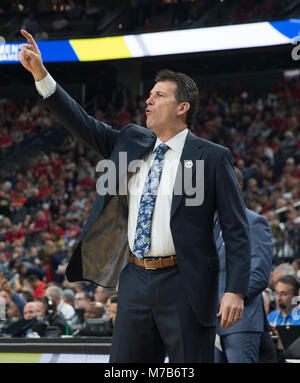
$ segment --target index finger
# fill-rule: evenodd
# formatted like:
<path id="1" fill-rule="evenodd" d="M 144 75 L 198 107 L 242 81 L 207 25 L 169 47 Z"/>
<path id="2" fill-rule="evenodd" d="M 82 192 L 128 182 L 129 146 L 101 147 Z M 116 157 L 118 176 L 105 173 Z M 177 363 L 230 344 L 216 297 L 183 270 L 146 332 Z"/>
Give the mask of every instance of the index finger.
<path id="1" fill-rule="evenodd" d="M 32 35 L 28 33 L 25 29 L 21 29 L 20 31 L 21 33 L 26 39 L 28 43 L 33 45 L 37 50 L 38 48 L 34 39 Z"/>

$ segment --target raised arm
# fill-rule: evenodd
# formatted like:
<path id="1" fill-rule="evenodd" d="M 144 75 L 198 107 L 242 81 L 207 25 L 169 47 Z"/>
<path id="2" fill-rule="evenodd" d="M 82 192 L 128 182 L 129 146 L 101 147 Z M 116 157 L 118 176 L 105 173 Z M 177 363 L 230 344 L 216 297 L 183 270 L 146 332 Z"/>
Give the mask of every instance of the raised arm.
<path id="1" fill-rule="evenodd" d="M 87 114 L 84 109 L 53 80 L 44 65 L 41 54 L 35 41 L 32 36 L 22 28 L 21 33 L 26 39 L 28 44 L 22 44 L 18 57 L 23 67 L 29 71 L 33 76 L 36 84 L 46 84 L 51 78 L 54 88 L 49 97 L 47 95 L 41 94 L 44 98 L 43 102 L 54 114 L 61 122 L 67 130 L 78 138 L 81 142 L 97 152 L 101 153 L 104 158 L 109 158 L 119 136 L 120 132 L 113 129 L 108 125 L 95 119 Z"/>
<path id="2" fill-rule="evenodd" d="M 21 63 L 24 67 L 26 69 L 32 74 L 36 82 L 41 80 L 49 74 L 43 64 L 41 54 L 36 43 L 31 34 L 21 28 L 21 33 L 27 40 L 28 44 L 21 44 L 21 50 L 19 53 L 18 57 Z"/>

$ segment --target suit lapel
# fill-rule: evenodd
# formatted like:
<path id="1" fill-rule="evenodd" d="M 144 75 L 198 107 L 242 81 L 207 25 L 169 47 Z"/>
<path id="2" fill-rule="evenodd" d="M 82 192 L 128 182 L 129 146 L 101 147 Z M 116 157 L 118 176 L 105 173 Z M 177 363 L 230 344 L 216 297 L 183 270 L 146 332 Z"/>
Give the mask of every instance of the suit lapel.
<path id="1" fill-rule="evenodd" d="M 110 159 L 115 163 L 116 169 L 116 190 L 120 188 L 119 181 L 123 182 L 124 177 L 128 175 L 128 165 L 133 161 L 142 158 L 149 150 L 153 148 L 156 141 L 156 136 L 149 130 L 149 135 L 137 134 L 133 137 L 132 144 L 129 149 L 125 141 L 124 146 L 119 147 L 117 151 L 113 153 Z M 192 176 L 190 180 L 191 183 L 196 171 L 197 160 L 201 160 L 204 152 L 202 147 L 202 143 L 194 134 L 189 131 L 185 142 L 175 180 L 175 185 L 173 191 L 173 196 L 171 208 L 171 219 L 183 198 L 185 186 L 184 183 L 184 167 L 192 164 Z M 126 164 L 120 164 L 119 152 L 123 152 L 127 154 L 127 159 Z M 108 194 L 104 196 L 103 208 L 105 207 L 112 197 L 112 196 Z M 102 197 L 97 195 L 97 199 Z"/>
<path id="2" fill-rule="evenodd" d="M 171 219 L 176 211 L 185 193 L 184 177 L 185 167 L 190 168 L 192 172 L 192 176 L 188 182 L 192 182 L 196 171 L 197 160 L 201 160 L 203 153 L 202 143 L 194 134 L 189 131 L 184 145 L 178 169 L 175 180 L 175 183 L 173 191 L 173 196 L 171 208 Z"/>
<path id="3" fill-rule="evenodd" d="M 141 134 L 137 134 L 132 138 L 132 143 L 128 149 L 128 143 L 124 142 L 124 146 L 118 147 L 118 150 L 112 153 L 110 160 L 114 162 L 116 170 L 116 190 L 120 190 L 120 184 L 123 185 L 124 181 L 124 177 L 128 175 L 128 167 L 131 162 L 135 160 L 141 159 L 154 145 L 156 141 L 156 135 L 149 131 L 149 135 Z M 106 194 L 104 198 L 104 208 L 113 196 Z M 122 194 L 129 192 L 124 189 L 121 193 Z M 120 153 L 123 153 L 124 157 L 120 157 Z"/>

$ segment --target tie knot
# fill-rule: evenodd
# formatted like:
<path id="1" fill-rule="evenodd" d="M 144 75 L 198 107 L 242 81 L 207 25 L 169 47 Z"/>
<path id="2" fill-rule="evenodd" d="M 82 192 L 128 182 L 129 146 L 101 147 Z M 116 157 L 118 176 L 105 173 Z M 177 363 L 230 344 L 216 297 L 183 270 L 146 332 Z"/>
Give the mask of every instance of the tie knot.
<path id="1" fill-rule="evenodd" d="M 163 143 L 162 143 L 158 145 L 157 149 L 157 153 L 161 155 L 161 154 L 163 155 L 169 148 L 169 146 Z"/>

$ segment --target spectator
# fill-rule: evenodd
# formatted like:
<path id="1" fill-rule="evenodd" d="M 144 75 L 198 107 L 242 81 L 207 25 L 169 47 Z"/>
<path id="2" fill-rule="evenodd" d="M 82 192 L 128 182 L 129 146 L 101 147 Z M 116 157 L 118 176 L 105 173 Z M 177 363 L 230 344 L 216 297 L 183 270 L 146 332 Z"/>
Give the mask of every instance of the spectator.
<path id="1" fill-rule="evenodd" d="M 86 309 L 87 306 L 90 301 L 90 298 L 88 293 L 83 291 L 79 292 L 78 291 L 75 295 L 74 302 L 74 306 L 76 310 L 81 309 Z"/>
<path id="2" fill-rule="evenodd" d="M 9 316 L 17 315 L 15 316 L 22 316 L 23 314 L 24 307 L 26 303 L 23 297 L 14 291 L 10 286 L 4 275 L 1 271 L 0 276 L 0 296 L 4 298 L 7 306 L 5 310 L 10 311 L 6 314 Z M 16 312 L 16 308 L 17 310 L 19 312 Z"/>
<path id="3" fill-rule="evenodd" d="M 73 290 L 69 289 L 65 289 L 64 291 L 63 289 L 63 298 L 64 302 L 72 306 L 74 305 L 74 301 L 75 295 Z"/>
<path id="4" fill-rule="evenodd" d="M 80 291 L 75 294 L 74 305 L 76 315 L 74 316 L 72 320 L 71 325 L 78 324 L 82 324 L 84 321 L 84 317 L 85 311 L 91 301 L 88 293 L 84 291 Z"/>
<path id="5" fill-rule="evenodd" d="M 114 289 L 105 288 L 101 286 L 97 286 L 94 291 L 94 297 L 95 301 L 99 302 L 103 304 L 104 304 L 106 299 L 108 295 L 114 291 Z"/>
<path id="6" fill-rule="evenodd" d="M 277 309 L 271 312 L 268 316 L 268 321 L 274 328 L 278 325 L 286 324 L 295 325 L 295 324 L 300 325 L 300 321 L 299 310 L 293 310 L 297 305 L 293 298 L 296 296 L 298 296 L 299 284 L 295 277 L 291 275 L 285 275 L 278 280 L 275 285 L 276 299 L 276 305 Z"/>
<path id="7" fill-rule="evenodd" d="M 24 232 L 20 229 L 18 225 L 13 225 L 12 224 L 11 229 L 6 235 L 6 238 L 5 238 L 8 244 L 12 246 L 16 245 L 19 246 L 23 246 L 25 243 L 25 236 Z"/>
<path id="8" fill-rule="evenodd" d="M 84 320 L 89 319 L 100 318 L 98 319 L 102 318 L 104 310 L 103 304 L 99 302 L 89 302 L 86 307 L 84 314 Z"/>
<path id="9" fill-rule="evenodd" d="M 67 321 L 71 320 L 74 316 L 75 315 L 75 311 L 73 307 L 69 304 L 64 302 L 63 298 L 63 290 L 60 288 L 56 286 L 53 285 L 46 288 L 45 295 L 47 296 L 54 302 L 57 308 L 57 312 L 62 315 L 65 320 Z"/>
<path id="10" fill-rule="evenodd" d="M 29 190 L 28 193 L 27 199 L 24 205 L 25 207 L 29 209 L 28 212 L 34 212 L 36 208 L 41 208 L 43 201 L 39 194 L 39 190 L 37 188 L 33 188 Z"/>
<path id="11" fill-rule="evenodd" d="M 46 274 L 46 282 L 54 282 L 61 283 L 64 278 L 64 273 L 66 265 L 61 265 L 61 260 L 58 256 L 55 242 L 51 240 L 47 240 L 45 237 L 45 243 L 40 251 L 39 256 L 43 264 L 43 268 Z M 60 271 L 62 266 L 62 272 Z"/>
<path id="12" fill-rule="evenodd" d="M 106 317 L 111 321 L 112 325 L 113 326 L 114 326 L 116 317 L 118 302 L 118 297 L 115 293 L 115 295 L 110 296 L 106 304 Z"/>
<path id="13" fill-rule="evenodd" d="M 24 308 L 23 316 L 25 320 L 30 320 L 37 317 L 38 315 L 37 309 L 36 302 L 27 302 Z"/>
<path id="14" fill-rule="evenodd" d="M 47 296 L 45 296 L 37 299 L 38 306 L 37 312 L 40 319 L 48 321 L 49 325 L 54 326 L 56 326 L 59 331 L 59 335 L 65 335 L 68 330 L 68 326 L 67 322 L 64 318 L 60 313 L 58 313 L 56 304 L 52 299 Z"/>
<path id="15" fill-rule="evenodd" d="M 39 234 L 48 229 L 48 220 L 44 211 L 43 210 L 39 210 L 37 213 L 33 223 L 29 228 L 28 233 L 34 236 L 35 236 Z"/>
<path id="16" fill-rule="evenodd" d="M 38 312 L 37 311 L 36 302 L 33 301 L 25 304 L 23 315 L 18 321 L 10 323 L 8 327 L 5 328 L 5 333 L 6 333 L 13 337 L 24 337 L 28 338 L 35 337 L 33 338 L 39 337 L 38 333 L 34 332 L 33 329 L 34 324 L 37 322 L 37 316 Z"/>
<path id="17" fill-rule="evenodd" d="M 17 270 L 20 276 L 24 278 L 26 278 L 33 274 L 37 276 L 39 280 L 43 280 L 45 276 L 45 273 L 43 269 L 37 267 L 29 266 L 28 263 L 20 263 L 20 264 L 17 268 Z"/>
<path id="18" fill-rule="evenodd" d="M 15 143 L 16 148 L 19 148 L 21 144 L 24 139 L 24 135 L 21 128 L 19 126 L 15 125 L 11 127 L 11 135 L 14 145 Z"/>
<path id="19" fill-rule="evenodd" d="M 297 143 L 295 138 L 293 132 L 289 130 L 290 131 L 286 131 L 284 135 L 285 139 L 282 141 L 281 145 L 281 149 L 284 155 L 288 156 L 292 154 L 296 147 L 296 143 Z"/>
<path id="20" fill-rule="evenodd" d="M 299 288 L 299 284 L 295 277 L 291 275 L 286 275 L 281 278 L 277 281 L 275 286 L 276 294 L 276 305 L 277 309 L 269 313 L 268 317 L 267 317 L 273 332 L 278 338 L 277 347 L 279 360 L 282 361 L 282 352 L 284 348 L 277 331 L 275 326 L 284 325 L 300 325 L 300 310 L 295 301 L 294 297 L 298 295 Z"/>
<path id="21" fill-rule="evenodd" d="M 274 269 L 271 273 L 269 283 L 269 291 L 270 297 L 269 295 L 270 301 L 270 311 L 273 311 L 275 308 L 275 295 L 276 297 L 275 287 L 278 280 L 284 276 L 289 275 L 295 275 L 295 273 L 293 267 L 288 263 L 281 263 L 281 264 L 274 268 Z"/>
<path id="22" fill-rule="evenodd" d="M 40 280 L 38 276 L 34 274 L 30 274 L 28 277 L 28 282 L 33 290 L 33 295 L 35 299 L 44 296 L 45 289 L 46 287 L 46 283 Z"/>

